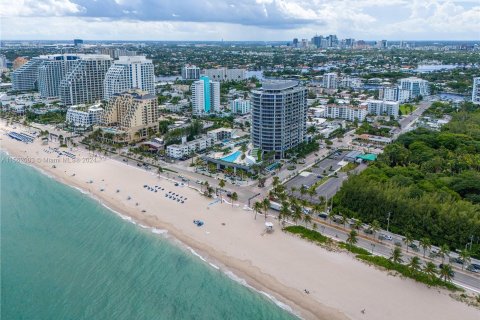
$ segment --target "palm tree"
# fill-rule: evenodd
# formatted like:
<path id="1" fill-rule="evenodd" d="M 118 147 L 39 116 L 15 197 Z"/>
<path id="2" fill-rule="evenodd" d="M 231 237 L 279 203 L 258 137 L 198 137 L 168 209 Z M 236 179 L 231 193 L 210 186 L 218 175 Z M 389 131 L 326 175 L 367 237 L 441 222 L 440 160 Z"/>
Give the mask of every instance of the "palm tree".
<path id="1" fill-rule="evenodd" d="M 225 187 L 225 182 L 222 178 L 219 183 L 219 187 L 222 189 Z M 222 195 L 223 191 L 224 190 L 220 190 L 220 196 L 222 200 Z"/>
<path id="2" fill-rule="evenodd" d="M 433 278 L 436 274 L 437 272 L 437 268 L 435 264 L 433 262 L 429 261 L 428 261 L 423 269 L 424 272 L 428 275 Z"/>
<path id="3" fill-rule="evenodd" d="M 232 208 L 235 200 L 236 201 L 238 200 L 238 196 L 236 192 L 233 192 L 231 196 L 232 204 Z"/>
<path id="4" fill-rule="evenodd" d="M 302 217 L 302 210 L 300 206 L 296 205 L 294 206 L 293 212 L 292 219 L 297 226 L 298 219 L 299 221 Z"/>
<path id="5" fill-rule="evenodd" d="M 325 201 L 325 197 L 324 196 L 320 196 L 318 197 L 320 204 L 323 204 Z"/>
<path id="6" fill-rule="evenodd" d="M 273 179 L 273 187 L 275 187 L 279 185 L 279 178 L 278 176 L 274 176 Z"/>
<path id="7" fill-rule="evenodd" d="M 306 189 L 305 185 L 302 185 L 300 189 L 300 193 L 302 197 L 306 195 L 305 194 L 307 193 L 307 187 Z"/>
<path id="8" fill-rule="evenodd" d="M 266 221 L 268 209 L 269 209 L 271 204 L 269 199 L 268 198 L 264 198 L 262 202 L 263 209 L 264 211 L 265 221 Z"/>
<path id="9" fill-rule="evenodd" d="M 294 186 L 293 185 L 290 189 L 291 193 L 294 194 L 297 190 L 298 189 Z"/>
<path id="10" fill-rule="evenodd" d="M 310 197 L 310 201 L 312 201 L 314 196 L 316 195 L 316 191 L 313 185 L 312 187 L 310 187 L 307 191 L 307 192 Z"/>
<path id="11" fill-rule="evenodd" d="M 451 281 L 453 277 L 453 271 L 452 267 L 448 264 L 442 264 L 439 272 L 440 278 L 447 282 Z"/>
<path id="12" fill-rule="evenodd" d="M 447 244 L 443 244 L 440 248 L 438 256 L 439 255 L 442 259 L 442 263 L 443 265 L 446 256 L 449 256 L 450 252 L 450 250 Z"/>
<path id="13" fill-rule="evenodd" d="M 350 251 L 351 250 L 353 245 L 357 243 L 357 232 L 355 230 L 351 230 L 346 240 L 350 247 Z"/>
<path id="14" fill-rule="evenodd" d="M 431 242 L 429 238 L 425 237 L 424 237 L 420 239 L 419 243 L 423 250 L 423 256 L 425 259 L 426 251 L 426 250 L 431 248 Z"/>
<path id="15" fill-rule="evenodd" d="M 404 260 L 402 260 L 402 255 L 401 250 L 400 248 L 396 246 L 392 251 L 392 254 L 390 259 L 395 263 L 400 263 Z"/>
<path id="16" fill-rule="evenodd" d="M 420 258 L 417 256 L 413 256 L 415 257 L 412 257 L 408 266 L 414 271 L 418 271 L 420 268 Z"/>
<path id="17" fill-rule="evenodd" d="M 291 215 L 290 207 L 289 206 L 288 202 L 282 202 L 282 206 L 280 210 L 279 216 L 279 220 L 283 220 L 283 221 Z"/>
<path id="18" fill-rule="evenodd" d="M 405 245 L 406 243 L 406 248 L 408 254 L 409 247 L 413 242 L 414 239 L 413 238 L 411 235 L 412 234 L 407 233 L 404 239 Z"/>
<path id="19" fill-rule="evenodd" d="M 361 219 L 356 219 L 354 224 L 354 228 L 358 230 L 361 228 L 362 224 L 362 223 Z"/>
<path id="20" fill-rule="evenodd" d="M 333 219 L 335 215 L 336 214 L 332 211 L 328 212 L 328 218 L 330 222 L 330 226 L 332 223 Z"/>
<path id="21" fill-rule="evenodd" d="M 313 223 L 312 228 L 313 230 L 317 230 L 318 226 L 317 223 Z"/>
<path id="22" fill-rule="evenodd" d="M 381 228 L 380 223 L 379 224 L 378 220 L 373 220 L 373 222 L 371 224 L 370 229 L 372 232 L 374 239 L 376 234 Z"/>
<path id="23" fill-rule="evenodd" d="M 309 228 L 308 227 L 308 224 L 312 222 L 312 219 L 310 215 L 306 214 L 303 216 L 303 220 L 305 223 L 305 227 Z"/>
<path id="24" fill-rule="evenodd" d="M 470 263 L 471 259 L 471 255 L 469 251 L 465 249 L 460 252 L 459 256 L 462 260 L 463 262 L 462 267 L 462 271 L 465 265 Z"/>
<path id="25" fill-rule="evenodd" d="M 254 204 L 254 210 L 255 214 L 254 219 L 256 220 L 257 213 L 261 211 L 263 207 L 261 202 L 257 201 Z"/>

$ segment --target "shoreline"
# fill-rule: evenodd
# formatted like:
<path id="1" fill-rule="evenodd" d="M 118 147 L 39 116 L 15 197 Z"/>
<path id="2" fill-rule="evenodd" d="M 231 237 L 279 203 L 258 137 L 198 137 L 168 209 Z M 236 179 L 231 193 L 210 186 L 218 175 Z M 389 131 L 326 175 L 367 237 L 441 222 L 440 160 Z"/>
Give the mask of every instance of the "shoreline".
<path id="1" fill-rule="evenodd" d="M 479 311 L 451 299 L 445 291 L 426 287 L 411 280 L 390 276 L 385 272 L 377 270 L 356 260 L 349 254 L 328 252 L 307 241 L 281 231 L 277 221 L 272 221 L 275 226 L 275 233 L 263 236 L 264 222 L 261 216 L 254 221 L 252 211 L 242 210 L 242 203 L 235 207 L 225 203 L 208 204 L 213 201 L 186 187 L 175 187 L 172 182 L 156 175 L 105 157 L 93 165 L 86 163 L 59 163 L 55 169 L 51 168 L 51 163 L 30 163 L 31 166 L 53 179 L 76 189 L 92 198 L 121 218 L 153 233 L 167 233 L 166 238 L 192 253 L 233 280 L 265 296 L 280 307 L 291 308 L 294 315 L 306 319 L 385 319 L 424 318 L 449 319 L 454 315 L 469 319 L 475 319 Z M 39 144 L 37 139 L 32 145 L 12 140 L 1 132 L 1 150 L 7 151 L 10 157 L 40 156 L 42 151 L 49 147 Z M 188 201 L 182 206 L 155 193 L 151 193 L 140 187 L 144 184 L 159 184 L 164 187 L 188 195 Z M 200 228 L 193 225 L 192 220 L 198 217 L 205 221 L 206 225 Z M 92 153 L 79 149 L 74 154 L 87 156 Z M 135 199 L 131 201 L 125 201 L 125 191 Z M 2 120 L 0 129 L 9 130 Z M 302 288 L 307 288 L 312 294 L 305 295 Z M 413 305 L 406 313 L 405 303 Z M 361 314 L 360 310 L 366 306 L 367 314 Z M 119 177 L 118 170 L 123 170 L 126 174 Z M 133 206 L 133 201 L 139 201 L 139 206 Z M 95 178 L 92 184 L 84 181 Z M 422 299 L 431 307 L 423 306 Z M 121 192 L 114 192 L 117 187 Z M 140 209 L 147 210 L 143 214 Z"/>

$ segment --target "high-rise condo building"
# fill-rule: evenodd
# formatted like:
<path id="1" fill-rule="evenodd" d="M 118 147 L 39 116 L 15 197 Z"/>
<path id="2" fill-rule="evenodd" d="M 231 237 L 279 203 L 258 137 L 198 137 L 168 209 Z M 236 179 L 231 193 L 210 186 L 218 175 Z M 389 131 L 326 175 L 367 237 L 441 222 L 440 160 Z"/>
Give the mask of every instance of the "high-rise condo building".
<path id="1" fill-rule="evenodd" d="M 191 87 L 192 93 L 192 109 L 193 114 L 198 116 L 202 116 L 218 112 L 220 111 L 220 83 L 215 81 L 211 81 L 208 76 L 202 76 L 199 80 L 194 82 Z"/>
<path id="2" fill-rule="evenodd" d="M 367 115 L 367 108 L 364 106 L 339 105 L 332 104 L 326 106 L 325 116 L 328 118 L 344 119 L 353 122 L 356 120 L 362 123 Z"/>
<path id="3" fill-rule="evenodd" d="M 414 99 L 420 96 L 424 97 L 429 95 L 429 85 L 428 81 L 415 77 L 408 77 L 410 78 L 406 78 L 400 79 L 400 88 L 406 90 L 410 91 L 410 99 Z"/>
<path id="4" fill-rule="evenodd" d="M 210 80 L 223 82 L 224 81 L 242 81 L 246 79 L 246 70 L 244 69 L 235 69 L 220 68 L 216 69 L 205 69 L 202 74 L 212 79 Z"/>
<path id="5" fill-rule="evenodd" d="M 245 114 L 250 113 L 251 108 L 250 101 L 251 100 L 240 98 L 239 98 L 232 100 L 230 103 L 230 109 L 232 113 L 237 114 Z"/>
<path id="6" fill-rule="evenodd" d="M 393 116 L 395 119 L 398 118 L 399 112 L 399 102 L 397 101 L 390 101 L 376 100 L 370 99 L 366 101 L 366 104 L 368 108 L 368 113 L 374 115 L 380 115 Z"/>
<path id="7" fill-rule="evenodd" d="M 200 79 L 200 68 L 194 65 L 185 65 L 182 69 L 181 74 L 182 72 L 182 79 L 185 80 L 196 80 Z"/>
<path id="8" fill-rule="evenodd" d="M 151 60 L 147 60 L 145 56 L 122 56 L 112 64 L 105 75 L 104 86 L 104 100 L 108 101 L 113 94 L 124 92 L 133 89 L 139 89 L 155 96 L 155 83 L 154 66 Z"/>
<path id="9" fill-rule="evenodd" d="M 42 62 L 42 58 L 38 57 L 35 57 L 30 60 L 19 67 L 12 73 L 12 86 L 13 90 L 18 91 L 24 91 L 35 90 L 37 89 L 38 69 Z M 17 61 L 18 58 L 14 60 Z"/>
<path id="10" fill-rule="evenodd" d="M 299 85 L 298 81 L 282 81 L 267 81 L 262 83 L 262 88 L 258 90 L 253 90 L 251 98 L 252 118 L 252 141 L 254 148 L 258 148 L 264 152 L 274 152 L 276 158 L 283 158 L 286 151 L 297 146 L 304 141 L 306 130 L 307 108 L 307 89 Z"/>
<path id="11" fill-rule="evenodd" d="M 49 98 L 60 97 L 59 88 L 61 80 L 65 77 L 67 73 L 71 71 L 77 60 L 80 59 L 84 55 L 66 54 L 57 54 L 55 55 L 39 56 L 43 60 L 41 64 L 38 68 L 38 89 L 41 96 L 45 98 Z"/>
<path id="12" fill-rule="evenodd" d="M 103 91 L 105 76 L 112 63 L 112 58 L 107 55 L 84 55 L 81 60 L 77 60 L 71 71 L 64 77 L 60 83 L 60 97 L 63 104 L 68 106 L 73 105 L 91 103 L 103 99 Z"/>
<path id="13" fill-rule="evenodd" d="M 473 83 L 472 98 L 472 102 L 475 104 L 480 104 L 480 77 L 477 77 L 473 78 Z"/>
<path id="14" fill-rule="evenodd" d="M 158 101 L 156 96 L 140 90 L 133 90 L 113 95 L 105 109 L 103 116 L 102 125 L 107 126 L 114 126 L 117 130 L 113 130 L 116 134 L 115 140 L 126 142 L 139 140 L 148 136 L 150 133 L 157 132 L 158 128 L 159 110 L 158 105 Z"/>
<path id="15" fill-rule="evenodd" d="M 338 78 L 336 73 L 327 73 L 323 75 L 323 87 L 329 89 L 337 89 L 338 85 Z"/>
<path id="16" fill-rule="evenodd" d="M 387 101 L 397 101 L 401 103 L 408 101 L 410 98 L 410 91 L 399 87 L 384 87 L 386 88 L 379 89 L 379 98 L 384 100 Z"/>

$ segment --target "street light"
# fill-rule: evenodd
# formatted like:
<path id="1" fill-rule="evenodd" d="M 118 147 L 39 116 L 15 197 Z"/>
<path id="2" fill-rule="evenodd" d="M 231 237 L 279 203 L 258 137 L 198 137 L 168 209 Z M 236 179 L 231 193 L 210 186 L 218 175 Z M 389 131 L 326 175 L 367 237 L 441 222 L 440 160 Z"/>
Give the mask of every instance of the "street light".
<path id="1" fill-rule="evenodd" d="M 389 228 L 390 220 L 391 212 L 388 212 L 387 223 L 387 230 L 385 231 L 389 232 Z"/>

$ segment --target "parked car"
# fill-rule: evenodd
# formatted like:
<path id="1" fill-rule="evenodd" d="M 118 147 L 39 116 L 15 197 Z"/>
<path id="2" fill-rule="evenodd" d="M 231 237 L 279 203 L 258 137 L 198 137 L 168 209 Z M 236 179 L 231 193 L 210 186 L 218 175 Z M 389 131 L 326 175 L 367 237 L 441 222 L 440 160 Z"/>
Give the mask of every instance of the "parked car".
<path id="1" fill-rule="evenodd" d="M 319 213 L 317 216 L 322 219 L 326 220 L 328 217 L 329 216 L 325 213 Z"/>
<path id="2" fill-rule="evenodd" d="M 384 235 L 383 233 L 379 235 L 378 238 L 380 240 L 386 240 L 391 241 L 393 240 L 392 236 L 385 234 Z"/>
<path id="3" fill-rule="evenodd" d="M 461 259 L 457 257 L 450 257 L 449 260 L 449 262 L 454 263 L 460 264 L 463 265 L 464 263 L 465 262 Z"/>
<path id="4" fill-rule="evenodd" d="M 475 273 L 480 273 L 480 265 L 474 264 L 470 264 L 467 268 L 467 270 Z M 474 267 L 477 266 L 478 266 L 478 268 Z"/>
<path id="5" fill-rule="evenodd" d="M 407 247 L 410 247 L 413 251 L 418 252 L 419 250 L 418 246 L 416 244 L 412 243 Z"/>

